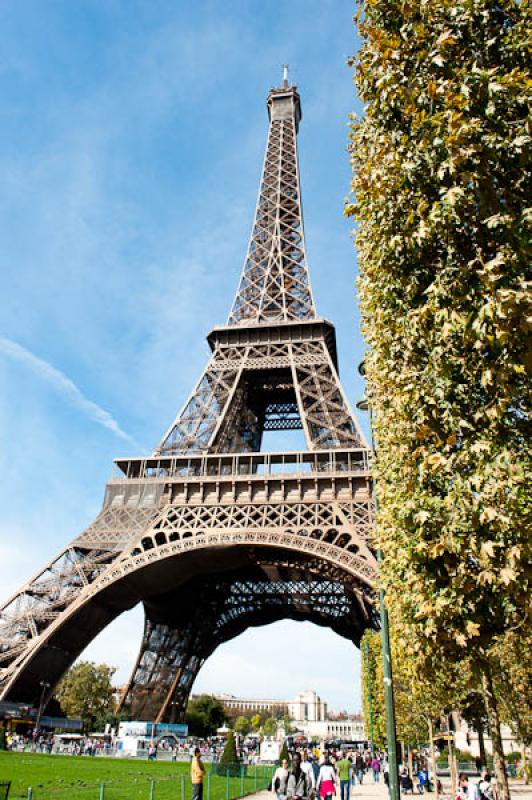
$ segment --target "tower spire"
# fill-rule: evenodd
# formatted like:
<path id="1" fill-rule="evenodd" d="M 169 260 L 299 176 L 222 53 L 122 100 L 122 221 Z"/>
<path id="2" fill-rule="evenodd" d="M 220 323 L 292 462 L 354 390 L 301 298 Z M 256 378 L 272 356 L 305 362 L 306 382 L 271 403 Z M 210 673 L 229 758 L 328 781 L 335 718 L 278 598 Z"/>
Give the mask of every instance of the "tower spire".
<path id="1" fill-rule="evenodd" d="M 288 86 L 288 65 L 283 65 L 283 87 L 270 90 L 267 103 L 270 122 L 263 170 L 253 226 L 239 286 L 228 321 L 228 325 L 241 325 L 316 318 L 316 314 L 306 259 L 297 149 L 297 135 L 301 114 L 300 98 L 295 86 Z"/>
<path id="2" fill-rule="evenodd" d="M 213 330 L 208 338 L 212 353 L 207 367 L 185 405 L 166 433 L 155 454 L 241 452 L 260 451 L 264 431 L 304 429 L 308 449 L 356 447 L 364 443 L 338 378 L 334 327 L 317 316 L 306 261 L 296 139 L 301 113 L 300 98 L 295 86 L 270 89 L 267 102 L 270 123 L 266 151 L 255 216 L 241 279 L 227 325 Z"/>

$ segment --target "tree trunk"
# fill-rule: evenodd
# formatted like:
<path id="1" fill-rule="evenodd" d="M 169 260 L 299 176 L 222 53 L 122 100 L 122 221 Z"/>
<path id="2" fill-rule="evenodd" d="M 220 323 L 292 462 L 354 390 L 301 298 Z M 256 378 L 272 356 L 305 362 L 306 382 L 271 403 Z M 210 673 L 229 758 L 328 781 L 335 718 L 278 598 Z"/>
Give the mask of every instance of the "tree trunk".
<path id="1" fill-rule="evenodd" d="M 447 728 L 448 752 L 449 756 L 448 759 L 452 790 L 453 797 L 456 797 L 457 793 L 458 781 L 457 766 L 455 757 L 454 738 L 454 734 L 451 730 L 449 715 L 447 717 Z"/>
<path id="2" fill-rule="evenodd" d="M 477 729 L 479 748 L 479 755 L 483 768 L 486 768 L 487 764 L 487 761 L 485 745 L 484 734 L 481 721 L 478 721 L 477 725 Z"/>
<path id="3" fill-rule="evenodd" d="M 499 800 L 510 800 L 510 795 L 500 728 L 500 722 L 497 702 L 492 681 L 490 664 L 486 661 L 483 665 L 482 680 L 484 699 L 488 716 L 493 754 L 494 771 L 498 789 Z"/>
<path id="4" fill-rule="evenodd" d="M 529 784 L 528 776 L 527 761 L 527 755 L 526 746 L 523 742 L 521 745 L 522 764 L 523 774 L 523 784 Z"/>
<path id="5" fill-rule="evenodd" d="M 437 765 L 436 760 L 433 733 L 433 724 L 432 720 L 429 716 L 427 720 L 428 721 L 429 737 L 430 747 L 432 766 L 433 776 L 433 780 L 435 795 L 435 800 L 439 800 L 438 782 L 437 773 Z"/>

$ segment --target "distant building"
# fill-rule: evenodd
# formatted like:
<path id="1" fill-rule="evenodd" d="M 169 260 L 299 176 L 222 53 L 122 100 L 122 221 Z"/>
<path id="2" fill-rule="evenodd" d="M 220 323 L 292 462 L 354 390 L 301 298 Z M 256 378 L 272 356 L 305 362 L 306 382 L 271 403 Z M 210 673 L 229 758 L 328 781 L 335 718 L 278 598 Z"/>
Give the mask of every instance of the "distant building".
<path id="1" fill-rule="evenodd" d="M 364 722 L 361 716 L 355 716 L 346 720 L 337 720 L 309 721 L 297 724 L 297 726 L 309 739 L 316 738 L 323 740 L 332 740 L 337 739 L 350 742 L 357 742 L 361 743 L 366 741 Z"/>
<path id="2" fill-rule="evenodd" d="M 478 732 L 463 719 L 458 712 L 453 712 L 452 716 L 455 733 L 455 745 L 457 749 L 470 752 L 474 758 L 480 757 L 480 746 Z M 520 752 L 522 748 L 522 744 L 513 734 L 509 726 L 503 724 L 501 727 L 501 734 L 503 749 L 504 753 Z M 485 749 L 488 755 L 493 755 L 492 740 L 487 731 L 483 735 Z"/>
<path id="3" fill-rule="evenodd" d="M 327 719 L 327 704 L 322 701 L 315 691 L 308 690 L 299 693 L 293 701 L 288 702 L 288 714 L 295 723 L 313 721 L 311 722 L 324 721 Z"/>
<path id="4" fill-rule="evenodd" d="M 268 712 L 273 714 L 276 710 L 281 712 L 283 715 L 288 713 L 288 702 L 280 700 L 248 698 L 236 697 L 233 695 L 222 693 L 212 695 L 222 703 L 226 711 L 237 711 L 243 714 L 251 712 Z"/>
<path id="5" fill-rule="evenodd" d="M 301 691 L 293 700 L 278 700 L 255 698 L 244 698 L 222 693 L 213 695 L 223 704 L 225 711 L 232 714 L 267 713 L 273 715 L 276 711 L 289 716 L 297 729 L 309 738 L 317 738 L 323 740 L 340 739 L 346 741 L 364 742 L 366 738 L 363 719 L 362 715 L 350 715 L 347 719 L 337 720 L 328 718 L 328 710 L 327 703 L 320 698 L 314 690 Z"/>

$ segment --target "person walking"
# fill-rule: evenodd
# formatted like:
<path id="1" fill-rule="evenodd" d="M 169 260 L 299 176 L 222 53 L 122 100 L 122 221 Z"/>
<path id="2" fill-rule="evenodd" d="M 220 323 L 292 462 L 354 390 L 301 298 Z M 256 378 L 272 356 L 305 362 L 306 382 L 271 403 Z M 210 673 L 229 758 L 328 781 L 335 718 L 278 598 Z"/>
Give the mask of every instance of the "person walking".
<path id="1" fill-rule="evenodd" d="M 387 787 L 389 787 L 389 763 L 387 758 L 385 757 L 383 761 L 382 768 L 384 781 Z"/>
<path id="2" fill-rule="evenodd" d="M 481 779 L 478 784 L 478 789 L 480 800 L 493 800 L 494 796 L 494 788 L 491 775 L 487 770 L 483 775 Z"/>
<path id="3" fill-rule="evenodd" d="M 288 763 L 288 759 L 283 759 L 280 765 L 275 772 L 272 779 L 272 790 L 277 799 L 278 800 L 286 800 L 287 792 L 287 786 L 289 774 Z"/>
<path id="4" fill-rule="evenodd" d="M 292 762 L 292 768 L 289 773 L 287 783 L 287 800 L 309 800 L 309 781 L 306 774 L 301 768 L 301 755 L 296 752 L 293 757 Z"/>
<path id="5" fill-rule="evenodd" d="M 376 755 L 374 755 L 371 762 L 371 768 L 373 771 L 374 783 L 378 783 L 380 780 L 381 763 L 379 757 Z"/>
<path id="6" fill-rule="evenodd" d="M 314 755 L 311 764 L 313 772 L 314 778 L 314 787 L 316 786 L 319 775 L 320 768 L 320 764 L 318 762 L 319 756 L 315 754 Z"/>
<path id="7" fill-rule="evenodd" d="M 365 761 L 362 753 L 358 752 L 355 759 L 355 766 L 356 776 L 361 786 L 363 782 L 365 771 Z"/>
<path id="8" fill-rule="evenodd" d="M 203 796 L 203 782 L 206 770 L 201 758 L 201 752 L 199 747 L 195 747 L 191 765 L 192 800 L 202 800 Z"/>
<path id="9" fill-rule="evenodd" d="M 426 787 L 428 791 L 427 784 L 428 780 L 425 769 L 424 771 L 420 766 L 417 773 L 418 787 L 418 791 L 420 794 L 424 794 Z"/>
<path id="10" fill-rule="evenodd" d="M 316 781 L 315 774 L 313 769 L 312 764 L 308 756 L 308 752 L 305 748 L 302 753 L 301 768 L 306 775 L 309 782 L 309 789 L 313 790 L 315 789 Z"/>
<path id="11" fill-rule="evenodd" d="M 456 800 L 467 800 L 468 796 L 468 788 L 469 790 L 467 775 L 466 777 L 462 772 L 459 776 L 458 787 L 456 795 Z"/>
<path id="12" fill-rule="evenodd" d="M 350 794 L 350 789 L 352 765 L 351 758 L 347 757 L 344 752 L 341 759 L 336 763 L 336 767 L 338 774 L 340 786 L 340 800 L 349 800 Z"/>
<path id="13" fill-rule="evenodd" d="M 329 753 L 327 751 L 324 756 L 324 760 L 321 766 L 316 788 L 317 788 L 320 797 L 323 800 L 334 797 L 336 793 L 336 773 L 330 759 Z"/>

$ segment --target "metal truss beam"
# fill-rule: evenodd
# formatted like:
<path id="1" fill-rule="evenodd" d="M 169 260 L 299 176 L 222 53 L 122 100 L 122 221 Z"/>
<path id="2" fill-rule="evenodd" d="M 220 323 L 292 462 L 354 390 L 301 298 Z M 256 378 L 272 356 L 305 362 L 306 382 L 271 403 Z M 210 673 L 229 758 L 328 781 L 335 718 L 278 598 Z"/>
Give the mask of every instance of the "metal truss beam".
<path id="1" fill-rule="evenodd" d="M 250 322 L 279 321 L 315 317 L 315 311 L 306 259 L 297 151 L 297 130 L 301 114 L 299 95 L 294 87 L 271 91 L 268 98 L 270 125 L 261 181 L 252 231 L 240 283 L 229 319 L 229 325 L 242 325 Z"/>
<path id="2" fill-rule="evenodd" d="M 300 568 L 269 567 L 274 576 L 268 577 L 268 567 L 264 565 L 264 572 L 252 567 L 242 574 L 211 576 L 187 584 L 177 592 L 151 600 L 146 610 L 145 629 L 140 654 L 120 707 L 135 718 L 146 718 L 168 721 L 183 717 L 190 690 L 199 670 L 205 661 L 219 645 L 233 638 L 249 627 L 269 624 L 280 619 L 290 618 L 330 627 L 339 634 L 358 644 L 364 629 L 374 618 L 369 599 L 355 587 L 311 573 L 302 563 Z M 171 609 L 182 610 L 177 615 Z"/>

